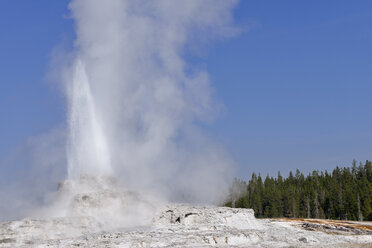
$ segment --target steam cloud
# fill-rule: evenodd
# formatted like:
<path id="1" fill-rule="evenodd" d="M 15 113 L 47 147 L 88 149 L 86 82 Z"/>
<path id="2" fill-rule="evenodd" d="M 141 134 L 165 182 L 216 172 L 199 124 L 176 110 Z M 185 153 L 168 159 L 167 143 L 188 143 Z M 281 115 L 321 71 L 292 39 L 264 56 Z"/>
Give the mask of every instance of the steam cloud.
<path id="1" fill-rule="evenodd" d="M 216 38 L 233 36 L 237 31 L 233 26 L 232 12 L 238 0 L 160 0 L 156 1 L 94 0 L 72 0 L 69 6 L 76 25 L 76 38 L 72 62 L 69 58 L 69 68 L 64 67 L 62 79 L 67 98 L 67 130 L 54 131 L 35 140 L 27 150 L 28 155 L 22 159 L 19 151 L 8 159 L 4 166 L 22 167 L 31 172 L 26 184 L 18 183 L 2 187 L 0 194 L 4 200 L 0 207 L 3 219 L 22 217 L 36 206 L 50 202 L 50 194 L 56 182 L 66 176 L 65 165 L 67 160 L 67 177 L 72 180 L 77 179 L 81 174 L 114 176 L 127 187 L 139 191 L 150 191 L 168 200 L 216 203 L 226 194 L 233 171 L 231 167 L 232 161 L 221 146 L 204 135 L 198 125 L 202 122 L 212 120 L 217 112 L 208 75 L 205 71 L 190 67 L 185 56 L 195 45 Z M 13 209 L 5 202 L 16 203 L 17 208 Z M 15 177 L 22 183 L 22 174 Z M 48 200 L 41 200 L 47 194 Z M 67 155 L 62 147 L 67 147 Z M 33 188 L 38 190 L 25 192 Z"/>
<path id="2" fill-rule="evenodd" d="M 226 192 L 228 180 L 231 174 L 231 162 L 222 148 L 205 138 L 195 123 L 210 117 L 214 107 L 208 74 L 203 71 L 188 73 L 189 68 L 184 57 L 186 46 L 202 34 L 231 36 L 235 30 L 231 27 L 232 17 L 232 9 L 237 1 L 215 0 L 200 1 L 194 0 L 177 1 L 167 0 L 156 1 L 86 0 L 73 0 L 70 5 L 77 32 L 75 63 L 71 73 L 72 79 L 66 83 L 69 103 L 68 122 L 69 126 L 68 151 L 68 175 L 71 180 L 83 173 L 103 175 L 118 175 L 125 184 L 138 190 L 151 189 L 172 199 L 186 196 L 189 200 L 213 202 Z"/>

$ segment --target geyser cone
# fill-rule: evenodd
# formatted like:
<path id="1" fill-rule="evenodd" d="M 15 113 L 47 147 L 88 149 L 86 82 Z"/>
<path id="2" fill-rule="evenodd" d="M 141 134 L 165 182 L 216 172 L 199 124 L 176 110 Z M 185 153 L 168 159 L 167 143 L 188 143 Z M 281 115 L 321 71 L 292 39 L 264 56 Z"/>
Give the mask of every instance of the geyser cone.
<path id="1" fill-rule="evenodd" d="M 78 179 L 61 182 L 58 189 L 56 206 L 60 208 L 59 216 L 78 217 L 92 217 L 96 222 L 101 224 L 103 228 L 126 227 L 130 227 L 150 224 L 157 208 L 161 205 L 159 199 L 153 198 L 150 194 L 140 193 L 134 191 L 126 190 L 123 186 L 118 184 L 115 178 L 106 176 L 93 176 L 84 174 Z"/>

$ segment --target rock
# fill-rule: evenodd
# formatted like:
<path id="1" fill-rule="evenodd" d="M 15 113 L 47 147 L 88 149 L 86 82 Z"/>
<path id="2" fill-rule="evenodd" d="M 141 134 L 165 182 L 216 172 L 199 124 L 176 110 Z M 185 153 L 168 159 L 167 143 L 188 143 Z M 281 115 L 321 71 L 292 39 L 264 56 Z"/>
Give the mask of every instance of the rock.
<path id="1" fill-rule="evenodd" d="M 307 239 L 305 237 L 301 237 L 300 239 L 299 237 L 299 241 L 306 243 L 307 243 Z"/>

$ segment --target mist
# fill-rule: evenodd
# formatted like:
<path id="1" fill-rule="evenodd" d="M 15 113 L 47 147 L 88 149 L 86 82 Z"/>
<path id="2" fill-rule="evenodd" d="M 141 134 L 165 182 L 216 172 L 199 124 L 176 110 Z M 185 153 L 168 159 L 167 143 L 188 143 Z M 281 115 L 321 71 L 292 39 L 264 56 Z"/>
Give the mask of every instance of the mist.
<path id="1" fill-rule="evenodd" d="M 53 203 L 58 183 L 66 178 L 67 174 L 65 149 L 66 145 L 66 133 L 63 128 L 59 127 L 46 133 L 26 139 L 20 146 L 10 151 L 0 162 L 0 221 L 5 221 L 23 218 L 34 215 L 34 213 L 39 211 L 43 207 Z"/>
<path id="2" fill-rule="evenodd" d="M 13 171 L 6 181 L 3 173 L 0 195 L 2 200 L 0 219 L 14 219 L 28 216 L 40 211 L 41 207 L 52 204 L 59 180 L 77 180 L 83 175 L 115 177 L 122 186 L 137 192 L 151 192 L 152 196 L 169 201 L 219 204 L 226 196 L 234 174 L 233 161 L 222 145 L 204 133 L 200 124 L 211 123 L 218 117 L 221 104 L 217 99 L 216 94 L 207 72 L 188 63 L 187 57 L 194 56 L 214 41 L 232 37 L 239 32 L 233 22 L 233 9 L 237 4 L 237 0 L 129 1 L 72 0 L 68 6 L 75 24 L 76 36 L 73 50 L 66 53 L 62 63 L 51 63 L 53 75 L 57 76 L 66 100 L 66 122 L 57 129 L 29 140 L 1 162 L 6 173 Z"/>
<path id="3" fill-rule="evenodd" d="M 83 174 L 114 175 L 128 187 L 139 191 L 150 189 L 171 200 L 181 200 L 201 202 L 217 202 L 226 193 L 232 173 L 232 162 L 228 155 L 220 145 L 203 135 L 197 124 L 213 119 L 218 111 L 208 73 L 190 66 L 185 59 L 186 54 L 190 51 L 189 46 L 218 37 L 229 37 L 236 32 L 233 26 L 232 10 L 237 1 L 100 1 L 74 0 L 69 6 L 76 25 L 75 58 L 65 84 L 68 98 L 68 178 L 73 179 Z"/>

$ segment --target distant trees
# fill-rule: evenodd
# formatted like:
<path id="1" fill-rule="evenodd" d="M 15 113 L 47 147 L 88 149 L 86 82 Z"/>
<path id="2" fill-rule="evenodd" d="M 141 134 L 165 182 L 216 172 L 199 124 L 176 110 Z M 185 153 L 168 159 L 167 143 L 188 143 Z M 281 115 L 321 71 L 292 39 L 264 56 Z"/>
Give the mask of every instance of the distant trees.
<path id="1" fill-rule="evenodd" d="M 305 177 L 298 169 L 294 175 L 290 172 L 288 178 L 283 178 L 279 172 L 276 178 L 270 177 L 268 174 L 263 181 L 260 174 L 253 173 L 250 180 L 246 182 L 243 180 L 235 180 L 228 200 L 226 206 L 241 208 L 250 208 L 254 209 L 256 217 L 270 217 L 319 218 L 357 220 L 372 220 L 372 162 L 367 160 L 364 164 L 357 165 L 356 161 L 353 161 L 352 167 L 336 168 L 331 173 L 314 171 Z"/>

